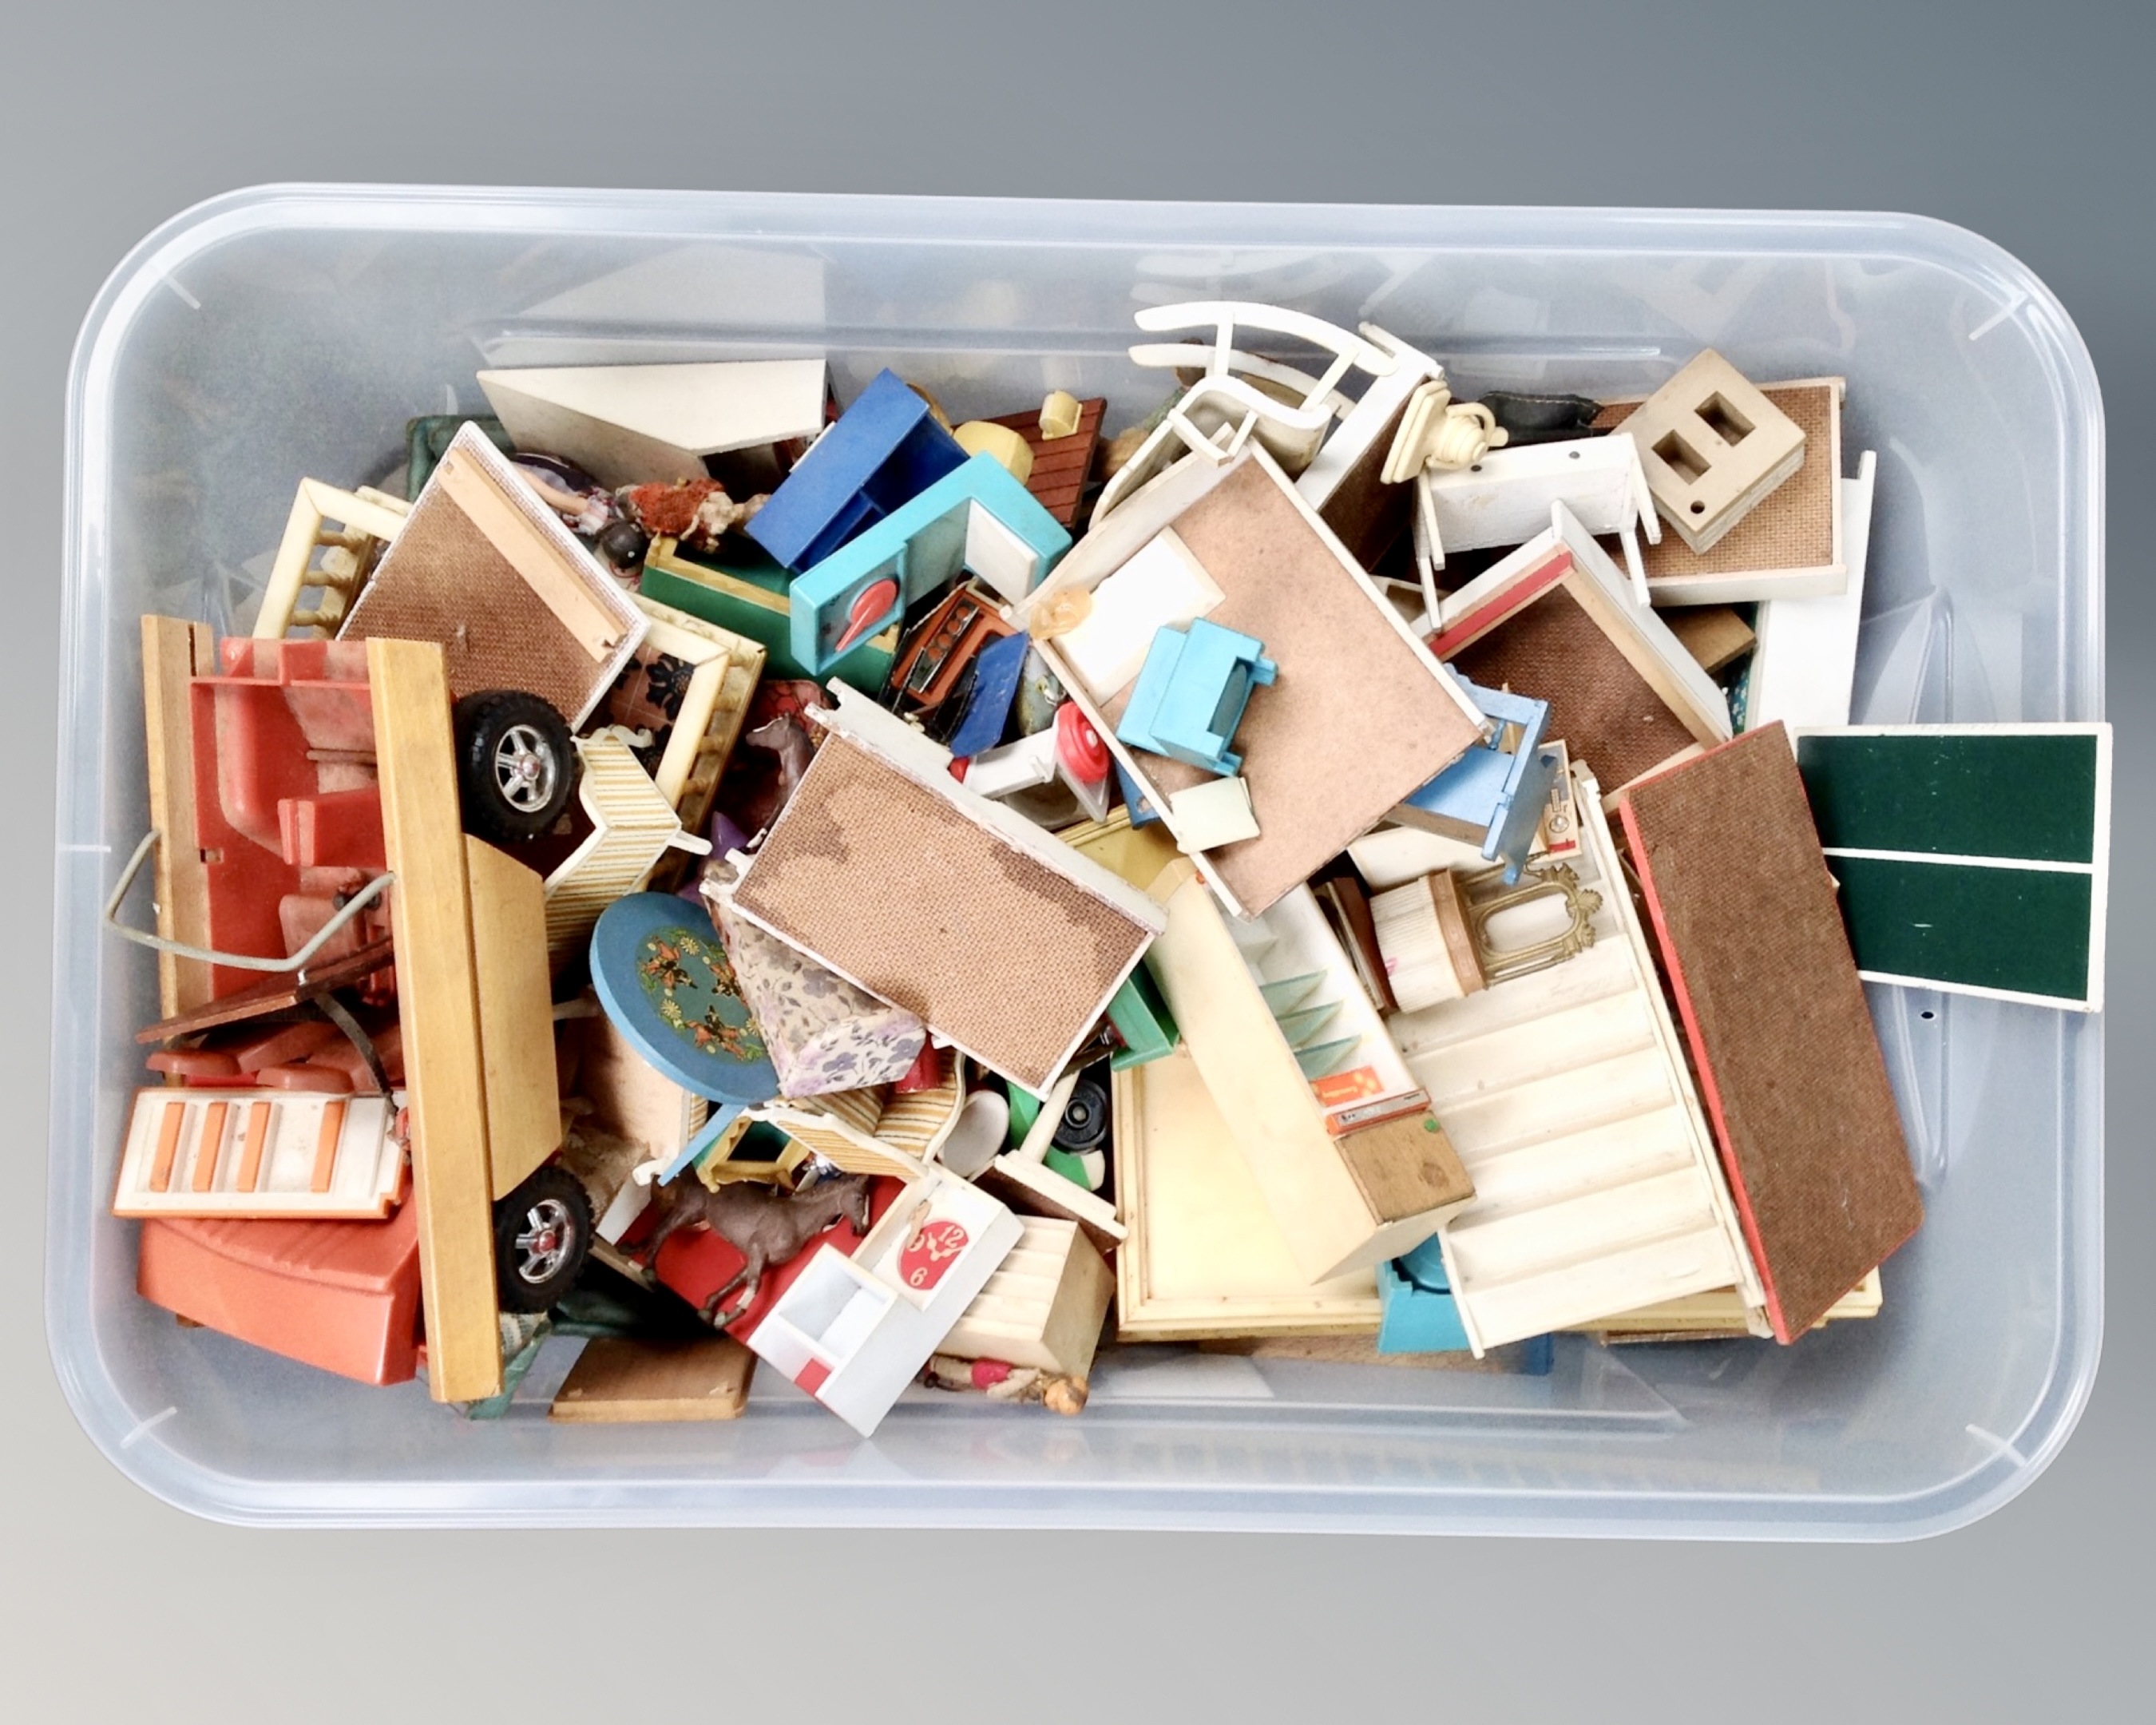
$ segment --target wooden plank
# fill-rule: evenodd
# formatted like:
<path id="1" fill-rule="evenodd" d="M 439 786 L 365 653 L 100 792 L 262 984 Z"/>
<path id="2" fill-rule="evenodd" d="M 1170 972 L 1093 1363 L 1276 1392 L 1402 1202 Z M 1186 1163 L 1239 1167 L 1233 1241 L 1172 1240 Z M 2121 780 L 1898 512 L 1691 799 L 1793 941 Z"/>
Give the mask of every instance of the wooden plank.
<path id="1" fill-rule="evenodd" d="M 167 1018 L 136 1034 L 138 1044 L 152 1044 L 292 1008 L 311 998 L 348 986 L 393 963 L 393 941 L 386 937 L 340 957 L 318 958 L 296 973 L 269 975 L 261 982 Z"/>
<path id="2" fill-rule="evenodd" d="M 1702 670 L 1712 675 L 1753 648 L 1756 639 L 1753 629 L 1732 608 L 1727 606 L 1704 606 L 1676 609 L 1665 619 L 1671 631 Z"/>
<path id="3" fill-rule="evenodd" d="M 153 867 L 157 931 L 162 937 L 201 947 L 210 944 L 207 870 L 201 856 L 194 818 L 190 678 L 214 670 L 214 639 L 208 624 L 146 615 L 141 620 L 142 670 L 146 716 L 146 765 L 151 822 L 163 836 Z M 158 956 L 160 1011 L 167 1017 L 201 1006 L 211 999 L 212 969 L 203 962 L 161 952 Z"/>
<path id="4" fill-rule="evenodd" d="M 743 1410 L 756 1358 L 745 1345 L 728 1336 L 678 1340 L 599 1337 L 588 1343 L 549 1409 L 551 1420 L 583 1423 L 700 1422 L 735 1419 Z"/>
<path id="5" fill-rule="evenodd" d="M 476 463 L 464 460 L 454 449 L 437 467 L 435 480 L 595 662 L 603 660 L 623 640 L 622 624 L 564 564 L 562 557 Z"/>
<path id="6" fill-rule="evenodd" d="M 367 642 L 388 860 L 398 880 L 392 896 L 408 1089 L 430 1394 L 439 1401 L 481 1399 L 500 1393 L 502 1378 L 493 1249 L 487 1120 L 475 969 L 447 680 L 442 650 L 433 644 L 373 639 Z"/>
<path id="7" fill-rule="evenodd" d="M 465 837 L 465 862 L 471 899 L 471 934 L 477 988 L 493 1197 L 505 1198 L 559 1147 L 562 1134 L 542 879 L 535 871 L 479 839 Z"/>

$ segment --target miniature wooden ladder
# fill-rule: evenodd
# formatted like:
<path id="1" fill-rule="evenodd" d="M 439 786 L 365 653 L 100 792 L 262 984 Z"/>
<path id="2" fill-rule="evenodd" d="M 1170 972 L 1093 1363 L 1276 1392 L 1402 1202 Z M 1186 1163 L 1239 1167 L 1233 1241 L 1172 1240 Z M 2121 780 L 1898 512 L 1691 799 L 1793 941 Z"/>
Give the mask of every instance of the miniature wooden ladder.
<path id="1" fill-rule="evenodd" d="M 410 504 L 367 486 L 351 493 L 312 479 L 301 479 L 252 634 L 255 639 L 281 639 L 294 629 L 321 638 L 334 638 L 388 542 L 394 537 L 409 512 Z M 321 597 L 312 609 L 298 608 L 303 590 L 319 588 Z M 318 566 L 313 561 L 318 549 L 324 553 Z"/>

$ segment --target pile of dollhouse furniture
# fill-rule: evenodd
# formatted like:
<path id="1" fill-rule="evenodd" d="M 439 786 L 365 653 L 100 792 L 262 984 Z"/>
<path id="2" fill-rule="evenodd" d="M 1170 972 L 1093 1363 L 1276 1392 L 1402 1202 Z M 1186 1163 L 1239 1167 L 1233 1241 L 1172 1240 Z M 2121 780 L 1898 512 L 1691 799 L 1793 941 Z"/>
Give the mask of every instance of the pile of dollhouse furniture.
<path id="1" fill-rule="evenodd" d="M 549 1409 L 560 1420 L 730 1419 L 776 1373 L 868 1435 L 913 1386 L 1080 1413 L 1099 1348 L 1171 1343 L 1361 1364 L 1547 1370 L 1554 1337 L 1781 1345 L 1881 1311 L 1881 1270 L 1923 1213 L 1865 983 L 2097 1009 L 2109 742 L 2102 726 L 1849 726 L 1875 464 L 1844 453 L 1840 377 L 1753 378 L 1703 350 L 1642 400 L 1503 393 L 1457 400 L 1440 362 L 1391 333 L 1251 304 L 1148 309 L 1126 401 L 1050 393 L 963 424 L 896 372 L 807 359 L 481 372 L 487 413 L 413 419 L 395 474 L 303 477 L 249 636 L 143 619 L 151 833 L 119 886 L 113 927 L 158 949 L 160 1009 L 118 1156 L 115 1213 L 140 1221 L 139 1289 L 187 1324 L 370 1384 L 409 1382 L 478 1417 L 504 1411 L 542 1348 L 581 1347 Z"/>

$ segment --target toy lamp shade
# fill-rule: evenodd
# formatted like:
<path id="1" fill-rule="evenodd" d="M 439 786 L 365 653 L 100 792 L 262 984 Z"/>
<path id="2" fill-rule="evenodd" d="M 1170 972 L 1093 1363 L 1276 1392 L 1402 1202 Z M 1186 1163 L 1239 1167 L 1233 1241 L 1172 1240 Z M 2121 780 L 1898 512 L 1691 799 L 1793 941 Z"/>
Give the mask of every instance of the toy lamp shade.
<path id="1" fill-rule="evenodd" d="M 611 1023 L 643 1057 L 672 1081 L 711 1101 L 744 1106 L 778 1096 L 778 1079 L 759 1029 L 745 1002 L 719 937 L 697 907 L 672 895 L 644 892 L 618 899 L 599 917 L 589 951 L 594 989 Z"/>

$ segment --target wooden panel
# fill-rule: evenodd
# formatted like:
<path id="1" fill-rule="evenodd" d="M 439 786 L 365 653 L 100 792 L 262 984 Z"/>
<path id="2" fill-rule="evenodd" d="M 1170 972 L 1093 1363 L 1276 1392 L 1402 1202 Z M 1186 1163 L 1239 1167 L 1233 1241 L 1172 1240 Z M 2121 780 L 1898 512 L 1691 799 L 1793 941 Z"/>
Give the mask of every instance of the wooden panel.
<path id="1" fill-rule="evenodd" d="M 1021 849 L 1003 823 L 1014 818 L 950 782 L 941 758 L 921 777 L 844 732 L 834 730 L 818 751 L 803 782 L 734 893 L 739 913 L 874 994 L 906 1009 L 984 1065 L 1038 1093 L 1048 1086 L 1085 1039 L 1147 944 L 1152 908 L 1111 878 L 1097 880 L 1092 864 L 1032 828 L 1040 844 Z"/>
<path id="2" fill-rule="evenodd" d="M 430 1394 L 439 1401 L 481 1399 L 500 1393 L 502 1377 L 495 1288 L 485 1090 L 464 836 L 461 829 L 448 685 L 442 650 L 432 644 L 376 639 L 367 643 L 388 861 L 397 880 L 391 898 L 410 1111 L 414 1204 L 417 1207 Z"/>
<path id="3" fill-rule="evenodd" d="M 466 836 L 465 859 L 472 905 L 472 938 L 480 1014 L 493 1196 L 504 1198 L 557 1149 L 562 1137 L 547 955 L 543 883 L 536 872 L 479 839 Z"/>
<path id="4" fill-rule="evenodd" d="M 1777 1339 L 1791 1342 L 1914 1232 L 1923 1215 L 1892 1091 L 1787 735 L 1775 724 L 1635 788 L 1621 805 L 1629 846 L 1676 999 Z M 1731 835 L 1741 831 L 1743 867 L 1731 867 Z"/>
<path id="5" fill-rule="evenodd" d="M 1130 1235 L 1116 1256 L 1117 1334 L 1125 1340 L 1175 1340 L 1250 1335 L 1376 1333 L 1381 1313 L 1373 1271 L 1364 1269 L 1314 1285 L 1303 1275 L 1189 1052 L 1180 1049 L 1167 1057 L 1112 1074 L 1118 1199 Z"/>
<path id="6" fill-rule="evenodd" d="M 601 1337 L 588 1341 L 550 1408 L 551 1420 L 586 1423 L 701 1422 L 735 1419 L 743 1411 L 756 1358 L 742 1343 L 724 1335 L 680 1340 Z"/>
<path id="7" fill-rule="evenodd" d="M 146 762 L 151 824 L 163 835 L 152 869 L 159 935 L 198 947 L 210 944 L 208 881 L 196 832 L 189 679 L 215 671 L 213 637 L 208 624 L 146 615 L 141 620 L 142 674 L 146 714 Z M 204 1005 L 211 998 L 211 968 L 203 962 L 162 952 L 158 955 L 160 1011 L 165 1018 Z"/>

